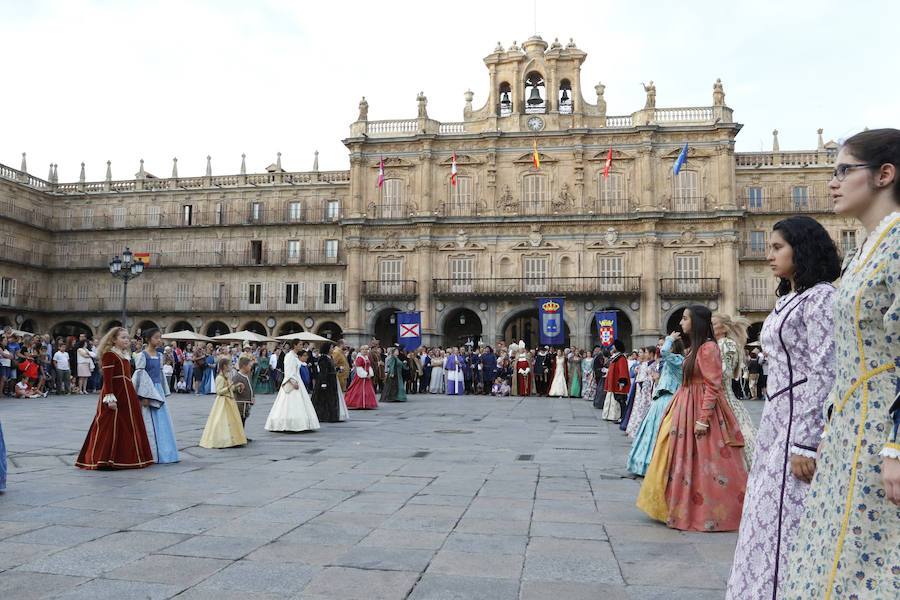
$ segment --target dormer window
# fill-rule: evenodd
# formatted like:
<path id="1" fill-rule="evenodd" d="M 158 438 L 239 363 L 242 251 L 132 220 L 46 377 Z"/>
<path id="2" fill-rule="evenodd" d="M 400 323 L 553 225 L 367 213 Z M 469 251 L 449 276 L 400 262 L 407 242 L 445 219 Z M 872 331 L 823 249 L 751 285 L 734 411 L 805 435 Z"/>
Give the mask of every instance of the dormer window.
<path id="1" fill-rule="evenodd" d="M 546 91 L 543 77 L 537 72 L 532 71 L 528 74 L 525 81 L 525 113 L 544 113 L 546 110 Z"/>

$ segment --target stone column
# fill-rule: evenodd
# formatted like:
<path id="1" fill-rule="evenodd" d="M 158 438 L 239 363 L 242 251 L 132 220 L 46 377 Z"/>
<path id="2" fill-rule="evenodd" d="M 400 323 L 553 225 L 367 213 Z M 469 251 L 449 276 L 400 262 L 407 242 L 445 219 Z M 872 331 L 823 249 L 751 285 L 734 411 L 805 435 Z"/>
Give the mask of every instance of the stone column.
<path id="1" fill-rule="evenodd" d="M 640 250 L 641 283 L 642 291 L 641 295 L 640 320 L 637 330 L 637 336 L 654 336 L 659 335 L 661 326 L 660 321 L 659 282 L 659 259 L 660 245 L 654 234 L 644 235 L 639 244 Z"/>
<path id="2" fill-rule="evenodd" d="M 654 173 L 651 148 L 649 147 L 643 147 L 638 150 L 637 169 L 637 177 L 635 183 L 634 199 L 637 203 L 637 209 L 640 211 L 652 211 L 656 210 L 660 203 L 655 196 L 655 192 Z"/>
<path id="3" fill-rule="evenodd" d="M 363 264 L 364 258 L 362 244 L 359 239 L 345 241 L 345 247 L 347 251 L 347 276 L 345 294 L 347 305 L 347 326 L 344 331 L 347 342 L 358 347 L 367 332 L 365 332 L 364 304 L 361 294 L 362 281 L 364 277 Z"/>
<path id="4" fill-rule="evenodd" d="M 731 234 L 727 234 L 721 237 L 721 269 L 719 310 L 730 315 L 736 315 L 739 303 L 739 289 L 738 274 L 739 270 L 737 246 L 737 237 Z"/>
<path id="5" fill-rule="evenodd" d="M 423 150 L 420 155 L 421 165 L 421 174 L 419 190 L 421 190 L 420 201 L 416 203 L 420 206 L 418 206 L 419 214 L 432 215 L 438 206 L 433 196 L 433 168 L 434 156 L 431 147 L 431 140 L 425 140 Z"/>
<path id="6" fill-rule="evenodd" d="M 432 293 L 432 278 L 434 273 L 432 268 L 433 254 L 433 241 L 420 239 L 417 245 L 417 272 L 416 277 L 418 281 L 417 286 L 417 310 L 421 310 L 422 324 L 422 339 L 424 344 L 429 345 L 433 344 L 440 338 L 440 333 L 435 330 L 437 320 L 436 318 L 435 303 Z"/>
<path id="7" fill-rule="evenodd" d="M 346 216 L 353 218 L 360 218 L 365 209 L 365 197 L 364 199 L 366 162 L 362 155 L 358 150 L 354 150 L 354 154 L 350 157 L 350 182 L 349 205 L 346 209 Z"/>

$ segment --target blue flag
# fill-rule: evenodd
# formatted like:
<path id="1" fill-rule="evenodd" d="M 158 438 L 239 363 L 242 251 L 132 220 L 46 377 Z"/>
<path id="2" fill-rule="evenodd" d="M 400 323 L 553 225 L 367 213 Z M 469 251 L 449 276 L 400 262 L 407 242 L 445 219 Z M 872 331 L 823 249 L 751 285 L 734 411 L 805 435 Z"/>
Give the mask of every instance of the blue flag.
<path id="1" fill-rule="evenodd" d="M 595 313 L 595 317 L 598 329 L 598 337 L 600 345 L 604 347 L 609 347 L 613 345 L 614 340 L 618 338 L 617 315 L 616 311 L 599 311 Z"/>
<path id="2" fill-rule="evenodd" d="M 421 346 L 421 312 L 401 312 L 397 314 L 398 336 L 398 340 L 401 347 L 408 352 Z"/>
<path id="3" fill-rule="evenodd" d="M 687 160 L 688 148 L 688 143 L 686 142 L 675 162 L 674 167 L 674 174 L 678 175 L 681 169 Z"/>
<path id="4" fill-rule="evenodd" d="M 539 343 L 543 345 L 551 345 L 562 346 L 565 340 L 564 311 L 564 298 L 538 298 L 539 320 Z"/>

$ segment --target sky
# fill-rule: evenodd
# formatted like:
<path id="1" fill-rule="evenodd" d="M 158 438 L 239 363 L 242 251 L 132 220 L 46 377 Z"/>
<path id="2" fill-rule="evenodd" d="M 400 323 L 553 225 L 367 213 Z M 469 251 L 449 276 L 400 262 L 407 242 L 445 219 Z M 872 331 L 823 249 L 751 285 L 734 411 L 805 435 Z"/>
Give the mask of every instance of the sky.
<path id="1" fill-rule="evenodd" d="M 534 2 L 492 2 L 478 1 L 304 2 L 284 0 L 155 1 L 107 0 L 0 0 L 0 54 L 5 62 L 0 87 L 0 163 L 17 168 L 27 151 L 29 173 L 46 179 L 50 162 L 57 163 L 60 181 L 76 181 L 83 160 L 89 182 L 104 179 L 107 159 L 112 161 L 113 179 L 132 179 L 143 157 L 146 171 L 160 177 L 170 176 L 174 156 L 181 176 L 203 175 L 208 154 L 215 174 L 237 174 L 244 152 L 249 172 L 261 172 L 281 152 L 285 170 L 310 170 L 315 150 L 320 151 L 320 170 L 347 169 L 348 152 L 341 142 L 358 113 L 360 96 L 367 96 L 370 120 L 415 117 L 417 92 L 426 92 L 429 116 L 440 121 L 461 121 L 466 89 L 474 91 L 474 108 L 484 105 L 489 77 L 483 60 L 498 44 L 520 43 L 536 32 L 546 40 L 574 41 L 588 55 L 581 72 L 586 101 L 595 103 L 594 84 L 604 82 L 609 115 L 630 114 L 644 105 L 643 81 L 655 81 L 658 107 L 709 106 L 714 79 L 722 78 L 728 104 L 743 127 L 737 138 L 737 151 L 770 150 L 775 127 L 782 149 L 815 149 L 817 128 L 825 128 L 824 139 L 842 139 L 866 127 L 900 126 L 900 85 L 895 40 L 900 3 L 886 0 L 634 1 Z"/>

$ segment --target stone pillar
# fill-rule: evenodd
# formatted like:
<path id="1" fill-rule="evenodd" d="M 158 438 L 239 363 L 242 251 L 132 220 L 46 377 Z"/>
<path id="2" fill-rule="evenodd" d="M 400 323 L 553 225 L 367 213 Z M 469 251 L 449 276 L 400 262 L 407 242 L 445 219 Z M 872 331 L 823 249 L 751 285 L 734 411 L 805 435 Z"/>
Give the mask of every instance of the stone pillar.
<path id="1" fill-rule="evenodd" d="M 643 147 L 638 150 L 637 169 L 637 178 L 636 178 L 634 195 L 638 211 L 655 211 L 661 203 L 657 200 L 655 192 L 654 173 L 651 147 Z"/>
<path id="2" fill-rule="evenodd" d="M 347 216 L 351 218 L 360 218 L 365 210 L 365 197 L 364 195 L 367 164 L 365 159 L 361 153 L 357 154 L 358 150 L 355 150 L 350 159 L 350 184 L 349 205 L 346 209 Z"/>
<path id="3" fill-rule="evenodd" d="M 545 80 L 546 106 L 546 111 L 549 113 L 558 111 L 558 85 L 557 70 L 555 62 L 554 60 L 550 65 L 549 72 L 549 78 Z"/>
<path id="4" fill-rule="evenodd" d="M 736 315 L 739 303 L 739 289 L 738 274 L 739 270 L 737 244 L 737 237 L 731 234 L 727 234 L 721 238 L 721 269 L 719 310 L 730 315 Z"/>
<path id="5" fill-rule="evenodd" d="M 433 242 L 427 239 L 418 241 L 417 248 L 417 271 L 416 276 L 417 282 L 417 310 L 421 310 L 423 343 L 427 345 L 436 341 L 440 337 L 440 332 L 436 331 L 436 316 L 435 303 L 432 293 L 432 283 L 433 271 L 432 267 L 433 255 Z"/>
<path id="6" fill-rule="evenodd" d="M 639 241 L 640 252 L 641 282 L 642 291 L 641 295 L 640 320 L 636 332 L 637 336 L 651 336 L 655 338 L 660 332 L 659 273 L 659 257 L 660 245 L 654 234 L 648 234 Z"/>
<path id="7" fill-rule="evenodd" d="M 416 203 L 420 206 L 418 206 L 419 214 L 431 215 L 438 207 L 439 201 L 435 201 L 432 193 L 434 188 L 433 181 L 433 167 L 434 157 L 431 148 L 431 140 L 425 140 L 423 150 L 420 155 L 421 163 L 421 176 L 419 184 L 420 194 L 420 201 Z M 437 189 L 441 189 L 439 185 Z"/>
<path id="8" fill-rule="evenodd" d="M 346 341 L 357 347 L 367 332 L 365 330 L 364 302 L 361 296 L 362 281 L 364 277 L 363 264 L 364 256 L 362 250 L 362 243 L 358 240 L 349 240 L 344 244 L 347 251 L 347 276 L 345 294 L 347 305 L 347 326 L 344 331 Z"/>

